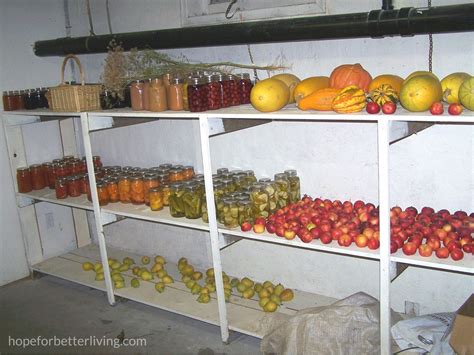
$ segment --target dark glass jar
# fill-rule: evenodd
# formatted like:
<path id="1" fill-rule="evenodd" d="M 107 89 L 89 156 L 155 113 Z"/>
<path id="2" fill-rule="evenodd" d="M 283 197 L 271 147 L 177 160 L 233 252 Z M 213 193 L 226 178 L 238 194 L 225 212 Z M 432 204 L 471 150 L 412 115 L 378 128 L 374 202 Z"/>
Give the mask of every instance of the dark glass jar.
<path id="1" fill-rule="evenodd" d="M 118 97 L 111 91 L 107 90 L 104 90 L 100 95 L 100 101 L 101 109 L 103 110 L 107 110 L 112 109 L 116 107 L 118 101 Z"/>
<path id="2" fill-rule="evenodd" d="M 43 168 L 41 164 L 35 164 L 30 166 L 30 170 L 32 186 L 33 190 L 40 190 L 44 188 L 45 188 L 46 184 L 43 171 Z"/>
<path id="3" fill-rule="evenodd" d="M 67 181 L 65 177 L 58 177 L 57 179 L 56 177 L 55 188 L 55 194 L 57 199 L 63 199 L 67 198 L 68 194 Z"/>
<path id="4" fill-rule="evenodd" d="M 235 106 L 240 105 L 240 99 L 241 93 L 240 95 L 240 90 L 237 79 L 234 75 L 228 75 L 227 77 L 229 81 L 229 85 L 231 94 L 231 97 L 230 102 L 231 106 Z"/>
<path id="5" fill-rule="evenodd" d="M 81 188 L 80 177 L 78 176 L 70 176 L 66 178 L 67 182 L 67 191 L 69 196 L 72 197 L 77 197 L 81 195 Z"/>
<path id="6" fill-rule="evenodd" d="M 253 85 L 250 79 L 250 77 L 249 73 L 243 73 L 238 75 L 238 82 L 240 98 L 240 104 L 249 104 L 250 102 L 250 93 L 253 87 Z"/>
<path id="7" fill-rule="evenodd" d="M 222 89 L 222 106 L 223 108 L 231 106 L 232 96 L 231 84 L 227 75 L 220 74 L 219 76 L 218 74 L 218 80 L 221 85 Z"/>
<path id="8" fill-rule="evenodd" d="M 223 90 L 222 83 L 218 81 L 219 77 L 215 75 L 208 75 L 206 78 L 206 84 L 208 92 L 208 96 L 207 105 L 208 110 L 214 110 L 222 108 L 222 96 Z"/>
<path id="9" fill-rule="evenodd" d="M 18 192 L 21 193 L 27 193 L 32 191 L 33 190 L 32 185 L 30 169 L 27 167 L 21 167 L 17 169 L 17 175 L 16 173 Z"/>
<path id="10" fill-rule="evenodd" d="M 192 112 L 200 112 L 208 110 L 208 89 L 203 80 L 199 78 L 191 78 L 188 82 L 188 87 L 187 87 L 189 110 Z"/>
<path id="11" fill-rule="evenodd" d="M 35 96 L 35 91 L 32 89 L 27 89 L 29 90 L 25 90 L 23 94 L 23 100 L 25 108 L 25 109 L 30 110 L 38 108 L 36 103 Z"/>

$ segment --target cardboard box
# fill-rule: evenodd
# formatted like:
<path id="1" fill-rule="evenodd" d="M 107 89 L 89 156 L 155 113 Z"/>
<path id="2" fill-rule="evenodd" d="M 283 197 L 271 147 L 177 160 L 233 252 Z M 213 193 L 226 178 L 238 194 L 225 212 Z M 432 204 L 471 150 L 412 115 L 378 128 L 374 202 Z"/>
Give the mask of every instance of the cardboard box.
<path id="1" fill-rule="evenodd" d="M 457 354 L 462 355 L 474 354 L 474 294 L 471 294 L 467 301 L 461 306 L 456 315 L 450 341 L 450 345 Z"/>

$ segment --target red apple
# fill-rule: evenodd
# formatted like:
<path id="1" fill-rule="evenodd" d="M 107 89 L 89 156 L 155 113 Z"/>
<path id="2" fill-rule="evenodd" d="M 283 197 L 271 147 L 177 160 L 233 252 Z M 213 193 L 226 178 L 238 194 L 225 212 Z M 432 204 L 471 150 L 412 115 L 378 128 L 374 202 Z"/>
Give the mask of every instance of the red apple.
<path id="1" fill-rule="evenodd" d="M 411 206 L 405 209 L 405 210 L 410 216 L 415 217 L 418 213 L 417 209 L 415 207 Z"/>
<path id="2" fill-rule="evenodd" d="M 462 113 L 463 109 L 464 108 L 460 105 L 461 104 L 453 103 L 449 105 L 448 109 L 448 113 L 451 115 L 460 115 Z"/>
<path id="3" fill-rule="evenodd" d="M 316 227 L 310 230 L 312 237 L 312 239 L 319 239 L 321 234 L 322 233 L 320 228 Z"/>
<path id="4" fill-rule="evenodd" d="M 329 232 L 331 230 L 331 226 L 329 222 L 323 223 L 322 221 L 320 225 L 321 226 L 319 226 L 321 230 L 321 231 L 325 232 Z"/>
<path id="5" fill-rule="evenodd" d="M 434 115 L 441 115 L 444 111 L 443 104 L 440 102 L 435 102 L 431 105 L 430 110 L 431 114 Z"/>
<path id="6" fill-rule="evenodd" d="M 450 252 L 455 248 L 460 249 L 462 249 L 462 246 L 460 242 L 458 241 L 453 240 L 449 242 L 446 246 Z"/>
<path id="7" fill-rule="evenodd" d="M 333 240 L 338 240 L 341 235 L 343 235 L 343 233 L 341 229 L 339 228 L 334 228 L 336 229 L 332 229 L 330 233 L 331 233 L 331 236 Z"/>
<path id="8" fill-rule="evenodd" d="M 358 210 L 356 209 L 363 207 L 365 205 L 363 201 L 359 200 L 358 200 L 354 202 L 354 209 Z"/>
<path id="9" fill-rule="evenodd" d="M 463 251 L 459 248 L 455 248 L 451 250 L 450 253 L 451 258 L 455 261 L 463 259 L 464 255 Z"/>
<path id="10" fill-rule="evenodd" d="M 271 234 L 274 234 L 276 232 L 276 228 L 275 224 L 271 222 L 267 222 L 266 227 L 267 232 Z"/>
<path id="11" fill-rule="evenodd" d="M 437 249 L 435 253 L 438 258 L 443 259 L 448 258 L 448 257 L 450 254 L 449 250 L 445 247 L 440 247 L 442 248 Z"/>
<path id="12" fill-rule="evenodd" d="M 459 219 L 461 219 L 465 217 L 467 217 L 467 213 L 464 211 L 459 210 L 455 212 L 454 215 L 456 217 Z"/>
<path id="13" fill-rule="evenodd" d="M 245 232 L 248 231 L 250 231 L 252 228 L 252 224 L 248 222 L 243 222 L 241 226 L 241 230 Z"/>
<path id="14" fill-rule="evenodd" d="M 462 237 L 459 241 L 461 245 L 462 246 L 466 245 L 464 244 L 472 243 L 473 239 L 471 236 L 464 236 L 466 237 Z"/>
<path id="15" fill-rule="evenodd" d="M 438 250 L 441 246 L 441 243 L 439 237 L 435 236 L 430 236 L 427 241 L 427 244 L 431 246 L 431 247 L 434 251 Z"/>
<path id="16" fill-rule="evenodd" d="M 265 230 L 265 225 L 263 224 L 254 224 L 253 229 L 253 230 L 255 233 L 259 233 L 259 234 L 264 232 Z"/>
<path id="17" fill-rule="evenodd" d="M 421 211 L 422 216 L 423 215 L 430 216 L 434 213 L 434 209 L 430 207 L 423 207 Z"/>
<path id="18" fill-rule="evenodd" d="M 332 239 L 332 238 L 329 232 L 322 232 L 319 239 L 320 239 L 323 244 L 327 244 L 331 243 Z"/>
<path id="19" fill-rule="evenodd" d="M 368 238 L 369 238 L 369 239 L 373 237 L 374 231 L 372 228 L 365 228 L 362 233 L 364 235 Z"/>
<path id="20" fill-rule="evenodd" d="M 275 230 L 275 234 L 279 237 L 284 237 L 284 235 L 285 229 L 283 225 L 279 225 L 277 226 L 276 226 Z"/>
<path id="21" fill-rule="evenodd" d="M 419 246 L 418 251 L 420 256 L 425 257 L 429 257 L 432 255 L 433 251 L 432 247 L 428 244 L 423 244 Z"/>
<path id="22" fill-rule="evenodd" d="M 378 249 L 380 245 L 380 243 L 378 239 L 373 238 L 368 240 L 368 244 L 367 245 L 369 249 L 374 250 Z"/>
<path id="23" fill-rule="evenodd" d="M 404 240 L 403 240 L 398 236 L 393 236 L 395 237 L 391 237 L 391 241 L 396 243 L 397 247 L 398 248 L 402 248 L 403 244 L 404 244 Z"/>
<path id="24" fill-rule="evenodd" d="M 369 239 L 363 234 L 360 234 L 355 237 L 355 243 L 358 247 L 363 248 L 367 246 L 368 242 Z"/>
<path id="25" fill-rule="evenodd" d="M 338 240 L 338 244 L 341 246 L 347 247 L 351 245 L 352 243 L 352 239 L 348 234 L 344 234 L 340 236 Z"/>
<path id="26" fill-rule="evenodd" d="M 307 243 L 311 242 L 313 240 L 312 235 L 310 231 L 306 229 L 305 229 L 301 231 L 300 231 L 299 235 L 298 235 L 302 242 Z"/>
<path id="27" fill-rule="evenodd" d="M 470 254 L 472 255 L 474 251 L 474 244 L 472 243 L 467 243 L 462 246 L 462 249 L 465 253 Z"/>
<path id="28" fill-rule="evenodd" d="M 390 253 L 393 254 L 397 252 L 398 248 L 398 246 L 396 242 L 392 241 L 390 243 Z"/>
<path id="29" fill-rule="evenodd" d="M 391 102 L 387 102 L 382 105 L 382 112 L 385 114 L 392 114 L 396 111 L 396 107 L 397 107 L 395 103 Z"/>
<path id="30" fill-rule="evenodd" d="M 418 247 L 416 243 L 410 241 L 410 242 L 405 243 L 402 248 L 403 253 L 406 255 L 412 255 L 416 253 Z"/>
<path id="31" fill-rule="evenodd" d="M 296 234 L 296 232 L 294 230 L 290 229 L 286 229 L 284 233 L 284 238 L 288 240 L 291 240 L 295 238 Z"/>
<path id="32" fill-rule="evenodd" d="M 367 113 L 372 114 L 376 114 L 380 112 L 380 107 L 377 103 L 373 102 L 369 102 L 368 104 L 367 102 L 366 109 Z"/>
<path id="33" fill-rule="evenodd" d="M 266 222 L 265 218 L 261 217 L 257 217 L 255 220 L 254 224 L 258 224 L 265 225 L 266 223 Z"/>

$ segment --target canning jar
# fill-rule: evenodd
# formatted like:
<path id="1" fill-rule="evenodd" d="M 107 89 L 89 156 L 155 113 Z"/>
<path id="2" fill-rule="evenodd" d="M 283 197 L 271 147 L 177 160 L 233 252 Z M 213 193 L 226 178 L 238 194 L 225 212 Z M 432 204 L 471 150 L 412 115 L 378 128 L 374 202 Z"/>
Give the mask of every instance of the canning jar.
<path id="1" fill-rule="evenodd" d="M 182 170 L 182 173 L 184 180 L 189 180 L 193 178 L 194 176 L 194 170 L 193 166 L 184 166 Z"/>
<path id="2" fill-rule="evenodd" d="M 99 203 L 100 206 L 104 206 L 108 204 L 109 202 L 109 197 L 107 188 L 106 184 L 102 181 L 100 181 L 96 184 Z"/>
<path id="3" fill-rule="evenodd" d="M 170 212 L 171 216 L 176 217 L 184 217 L 185 215 L 183 199 L 182 199 L 184 192 L 184 185 L 180 183 L 176 183 L 176 184 L 171 185 L 171 192 L 169 198 L 169 204 Z"/>
<path id="4" fill-rule="evenodd" d="M 140 80 L 136 80 L 131 83 L 130 86 L 131 106 L 132 110 L 137 111 L 145 110 L 144 109 L 144 82 Z"/>
<path id="5" fill-rule="evenodd" d="M 184 173 L 182 169 L 171 169 L 169 172 L 169 174 L 168 178 L 170 182 L 176 182 L 184 180 Z"/>
<path id="6" fill-rule="evenodd" d="M 201 78 L 191 78 L 188 82 L 187 92 L 188 94 L 188 100 L 189 108 L 191 112 L 200 112 L 208 110 L 208 89 L 204 82 Z"/>
<path id="7" fill-rule="evenodd" d="M 222 100 L 223 90 L 222 83 L 218 81 L 219 76 L 213 75 L 208 75 L 205 79 L 208 92 L 207 106 L 209 110 L 214 110 L 222 108 Z"/>
<path id="8" fill-rule="evenodd" d="M 288 178 L 286 174 L 284 173 L 278 173 L 274 175 L 276 191 L 275 193 L 277 198 L 277 206 L 278 208 L 282 208 L 288 205 L 289 203 L 289 192 L 290 188 Z"/>
<path id="9" fill-rule="evenodd" d="M 232 180 L 235 186 L 236 191 L 238 191 L 245 187 L 246 183 L 245 176 L 240 175 L 236 175 L 232 177 Z"/>
<path id="10" fill-rule="evenodd" d="M 38 108 L 49 108 L 48 99 L 47 101 L 46 95 L 49 90 L 48 88 L 41 88 L 41 87 L 35 89 L 36 100 L 36 104 Z"/>
<path id="11" fill-rule="evenodd" d="M 164 206 L 169 206 L 169 198 L 171 194 L 171 186 L 168 184 L 164 184 L 160 187 L 162 187 L 163 197 L 163 202 Z"/>
<path id="12" fill-rule="evenodd" d="M 80 177 L 78 176 L 69 176 L 66 178 L 67 188 L 67 194 L 71 197 L 77 197 L 81 195 L 81 188 Z"/>
<path id="13" fill-rule="evenodd" d="M 248 187 L 249 186 L 254 183 L 257 182 L 257 179 L 253 170 L 245 170 L 243 173 L 245 174 L 245 178 L 247 182 Z"/>
<path id="14" fill-rule="evenodd" d="M 80 188 L 81 194 L 87 194 L 89 188 L 88 185 L 89 185 L 88 174 L 84 173 L 79 175 L 78 175 L 80 179 Z"/>
<path id="15" fill-rule="evenodd" d="M 87 173 L 87 163 L 85 157 L 84 157 L 81 159 L 80 168 L 81 173 Z"/>
<path id="16" fill-rule="evenodd" d="M 169 109 L 173 111 L 179 111 L 184 110 L 184 80 L 180 78 L 173 78 L 172 83 L 168 86 L 167 93 L 167 100 Z"/>
<path id="17" fill-rule="evenodd" d="M 157 211 L 162 210 L 164 205 L 163 196 L 163 191 L 161 187 L 154 187 L 149 190 L 149 201 L 150 209 L 153 211 Z"/>
<path id="18" fill-rule="evenodd" d="M 55 194 L 57 199 L 63 199 L 67 198 L 68 194 L 67 181 L 65 177 L 57 177 L 55 183 Z"/>
<path id="19" fill-rule="evenodd" d="M 47 170 L 48 176 L 49 189 L 55 189 L 55 182 L 57 173 L 57 169 L 59 165 L 60 164 L 55 163 L 51 163 L 50 167 L 49 165 L 48 168 L 48 172 Z"/>
<path id="20" fill-rule="evenodd" d="M 241 227 L 243 223 L 247 222 L 253 224 L 254 219 L 253 217 L 253 213 L 252 202 L 246 198 L 241 200 L 237 199 L 238 209 L 238 222 Z"/>
<path id="21" fill-rule="evenodd" d="M 168 109 L 166 88 L 163 84 L 162 79 L 153 79 L 149 91 L 149 110 L 155 112 L 159 112 L 164 111 Z"/>
<path id="22" fill-rule="evenodd" d="M 283 172 L 287 175 L 289 183 L 289 201 L 290 203 L 294 203 L 300 200 L 301 196 L 300 189 L 300 180 L 298 176 L 297 175 L 297 171 L 295 170 L 286 170 Z"/>
<path id="23" fill-rule="evenodd" d="M 109 178 L 106 182 L 106 186 L 109 198 L 109 202 L 113 203 L 121 201 L 120 200 L 119 190 L 118 187 L 118 179 L 116 178 Z"/>
<path id="24" fill-rule="evenodd" d="M 253 85 L 250 79 L 250 77 L 249 73 L 243 73 L 238 75 L 238 82 L 240 98 L 240 104 L 249 104 L 250 102 L 250 93 L 253 87 Z"/>
<path id="25" fill-rule="evenodd" d="M 46 187 L 46 183 L 45 181 L 43 169 L 41 164 L 34 164 L 30 166 L 31 181 L 33 190 L 40 190 Z"/>
<path id="26" fill-rule="evenodd" d="M 232 179 L 223 179 L 222 182 L 224 186 L 224 190 L 226 194 L 233 192 L 235 192 L 236 188 L 236 187 Z"/>
<path id="27" fill-rule="evenodd" d="M 115 108 L 119 106 L 120 99 L 119 98 L 116 93 L 113 92 L 109 90 L 104 90 L 100 95 L 100 105 L 102 110 L 107 110 Z"/>
<path id="28" fill-rule="evenodd" d="M 134 204 L 142 204 L 145 202 L 145 198 L 143 178 L 140 176 L 133 176 L 132 178 L 131 176 L 130 187 L 130 199 L 133 205 Z"/>
<path id="29" fill-rule="evenodd" d="M 202 203 L 202 194 L 201 190 L 198 185 L 190 185 L 185 187 L 182 197 L 184 208 L 185 217 L 189 219 L 196 219 L 202 217 L 202 209 L 201 211 Z"/>
<path id="30" fill-rule="evenodd" d="M 159 186 L 159 182 L 157 176 L 154 174 L 150 175 L 146 175 L 143 179 L 144 189 L 144 198 L 145 204 L 149 205 L 150 202 L 149 197 L 149 190 L 151 189 Z"/>
<path id="31" fill-rule="evenodd" d="M 217 75 L 217 79 L 221 86 L 221 97 L 222 95 L 221 107 L 226 108 L 224 107 L 229 107 L 231 106 L 232 96 L 231 84 L 227 75 L 221 74 Z"/>
<path id="32" fill-rule="evenodd" d="M 122 175 L 119 179 L 118 183 L 119 199 L 121 203 L 130 203 L 131 201 L 130 197 L 131 185 L 131 181 L 129 176 L 127 175 Z"/>
<path id="33" fill-rule="evenodd" d="M 18 192 L 21 193 L 27 193 L 32 191 L 33 190 L 30 170 L 28 167 L 21 167 L 17 169 L 17 175 L 16 173 Z"/>
<path id="34" fill-rule="evenodd" d="M 101 161 L 101 157 L 99 156 L 93 156 L 92 159 L 93 157 L 93 162 L 94 168 L 102 168 L 103 166 L 102 162 Z"/>
<path id="35" fill-rule="evenodd" d="M 185 78 L 187 79 L 183 79 L 183 88 L 182 86 L 183 94 L 183 109 L 187 111 L 189 111 L 189 107 L 188 92 L 187 90 L 188 86 L 188 79 L 190 78 Z"/>
<path id="36" fill-rule="evenodd" d="M 15 106 L 19 108 L 16 109 L 20 110 L 22 110 L 26 107 L 24 107 L 24 103 L 22 95 L 23 94 L 23 90 L 18 90 L 13 92 L 13 98 L 15 102 Z"/>
<path id="37" fill-rule="evenodd" d="M 151 105 L 150 99 L 151 79 L 146 79 L 144 80 L 143 81 L 143 109 L 146 110 L 150 110 L 150 103 Z"/>
<path id="38" fill-rule="evenodd" d="M 16 110 L 19 108 L 15 108 L 15 102 L 14 98 L 13 93 L 12 91 L 3 91 L 2 99 L 3 103 L 3 107 L 4 111 L 11 111 Z"/>
<path id="39" fill-rule="evenodd" d="M 172 74 L 170 73 L 165 73 L 167 74 L 163 74 L 161 78 L 162 80 L 163 85 L 166 89 L 167 88 L 169 87 L 172 81 Z"/>
<path id="40" fill-rule="evenodd" d="M 224 226 L 228 228 L 234 228 L 238 226 L 239 226 L 239 210 L 237 202 L 235 199 L 225 199 L 224 201 L 223 210 L 222 210 Z"/>
<path id="41" fill-rule="evenodd" d="M 274 181 L 269 181 L 265 183 L 264 184 L 264 190 L 268 193 L 269 199 L 269 206 L 268 210 L 270 214 L 272 214 L 278 209 L 277 204 L 276 187 Z"/>
<path id="42" fill-rule="evenodd" d="M 76 159 L 69 161 L 69 170 L 71 175 L 73 175 L 81 173 L 81 161 L 77 159 Z"/>
<path id="43" fill-rule="evenodd" d="M 222 175 L 224 173 L 228 173 L 229 171 L 229 169 L 227 168 L 218 168 L 216 172 L 217 175 Z"/>
<path id="44" fill-rule="evenodd" d="M 172 164 L 168 163 L 162 163 L 164 164 L 160 164 L 158 167 L 162 169 L 170 169 L 172 168 Z"/>
<path id="45" fill-rule="evenodd" d="M 50 186 L 49 177 L 49 171 L 52 166 L 52 164 L 51 162 L 47 162 L 42 164 L 42 169 L 44 177 L 45 183 L 45 187 L 48 186 L 48 187 Z"/>
<path id="46" fill-rule="evenodd" d="M 29 90 L 25 90 L 22 96 L 23 96 L 23 100 L 25 109 L 30 110 L 38 108 L 36 104 L 35 95 L 35 93 L 33 89 L 27 89 Z"/>
<path id="47" fill-rule="evenodd" d="M 229 80 L 229 85 L 231 96 L 230 102 L 231 106 L 235 106 L 240 105 L 240 98 L 241 94 L 240 93 L 240 89 L 238 84 L 237 79 L 234 75 L 231 74 L 227 76 L 228 82 Z"/>
<path id="48" fill-rule="evenodd" d="M 254 219 L 260 217 L 267 218 L 269 215 L 269 195 L 265 189 L 263 184 L 254 184 L 251 188 L 250 197 L 252 204 L 254 215 L 253 213 Z"/>
<path id="49" fill-rule="evenodd" d="M 224 224 L 224 212 L 223 214 L 225 203 L 228 199 L 224 197 L 222 197 L 215 201 L 216 207 L 216 218 L 219 223 Z"/>
<path id="50" fill-rule="evenodd" d="M 201 206 L 201 215 L 203 222 L 208 223 L 209 221 L 208 215 L 207 204 L 205 197 L 203 197 L 203 200 Z"/>

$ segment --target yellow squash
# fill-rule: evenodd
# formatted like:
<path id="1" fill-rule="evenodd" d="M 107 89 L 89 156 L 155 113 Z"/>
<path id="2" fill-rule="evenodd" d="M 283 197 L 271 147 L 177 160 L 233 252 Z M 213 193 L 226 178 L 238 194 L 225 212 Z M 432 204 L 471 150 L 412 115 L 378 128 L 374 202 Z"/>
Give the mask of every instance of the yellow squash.
<path id="1" fill-rule="evenodd" d="M 343 89 L 335 98 L 332 105 L 333 110 L 339 113 L 347 113 L 360 112 L 365 108 L 366 104 L 366 99 L 365 92 L 357 86 L 352 85 Z"/>

